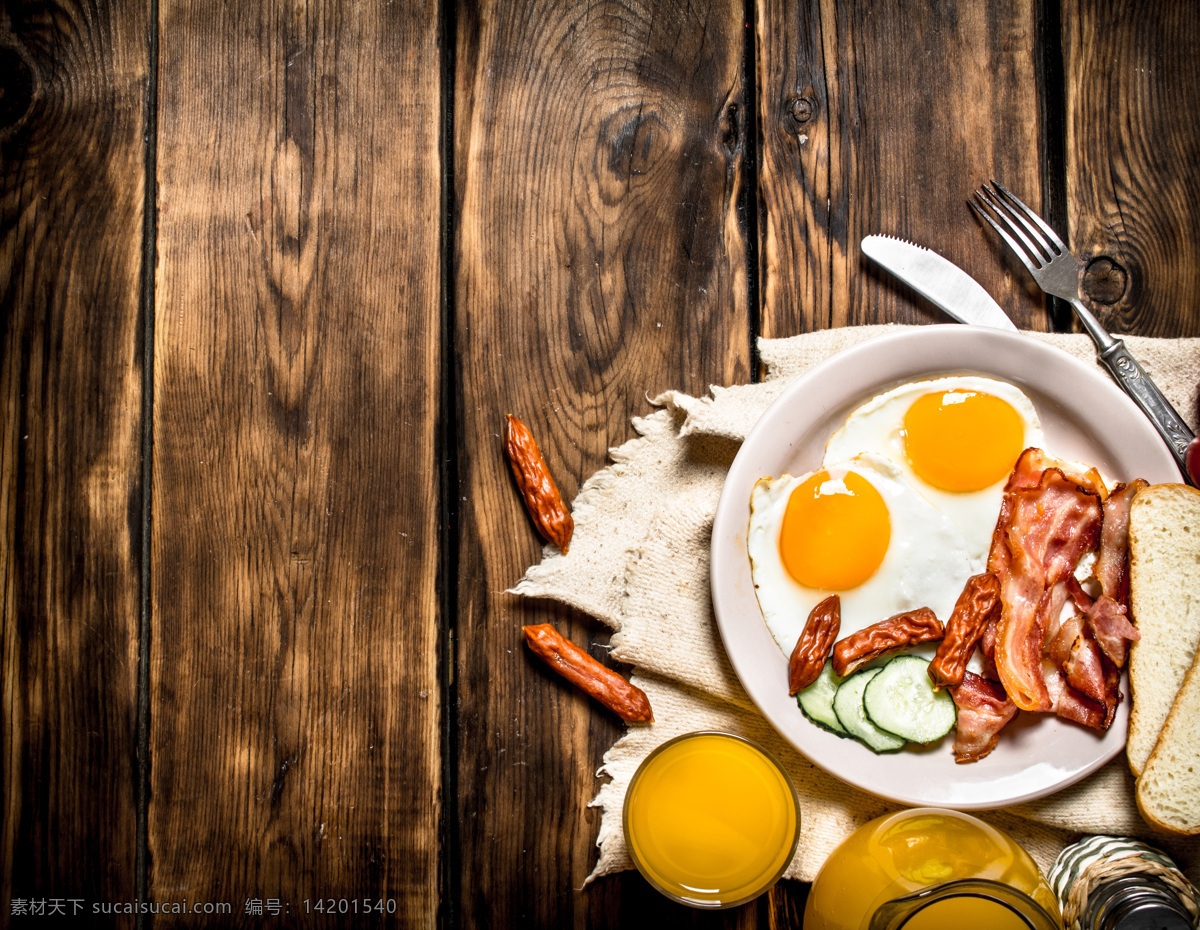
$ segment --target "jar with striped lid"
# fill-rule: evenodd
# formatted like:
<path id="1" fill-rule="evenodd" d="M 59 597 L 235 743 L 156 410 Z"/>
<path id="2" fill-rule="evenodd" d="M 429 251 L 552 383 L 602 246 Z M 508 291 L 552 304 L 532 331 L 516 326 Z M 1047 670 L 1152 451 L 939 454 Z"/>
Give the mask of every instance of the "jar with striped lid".
<path id="1" fill-rule="evenodd" d="M 1066 930 L 1192 930 L 1200 917 L 1200 899 L 1195 888 L 1167 854 L 1138 840 L 1126 837 L 1090 836 L 1063 850 L 1048 875 L 1049 882 L 1059 900 Z"/>

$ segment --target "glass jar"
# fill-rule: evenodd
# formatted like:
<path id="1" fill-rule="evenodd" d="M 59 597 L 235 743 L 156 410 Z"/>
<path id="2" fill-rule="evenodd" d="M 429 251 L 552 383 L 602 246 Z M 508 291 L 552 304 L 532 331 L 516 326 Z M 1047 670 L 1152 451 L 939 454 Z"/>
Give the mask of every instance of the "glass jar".
<path id="1" fill-rule="evenodd" d="M 1061 930 L 1057 898 L 1029 854 L 1009 836 L 972 816 L 949 810 L 922 808 L 886 815 L 860 827 L 833 852 L 820 871 L 809 894 L 804 921 L 804 930 L 941 930 L 950 926 L 981 930 Z"/>
<path id="2" fill-rule="evenodd" d="M 1058 897 L 1067 930 L 1189 930 L 1195 926 L 1200 912 L 1200 897 L 1195 888 L 1165 853 L 1138 840 L 1126 837 L 1089 836 L 1061 851 L 1050 873 L 1049 880 Z"/>

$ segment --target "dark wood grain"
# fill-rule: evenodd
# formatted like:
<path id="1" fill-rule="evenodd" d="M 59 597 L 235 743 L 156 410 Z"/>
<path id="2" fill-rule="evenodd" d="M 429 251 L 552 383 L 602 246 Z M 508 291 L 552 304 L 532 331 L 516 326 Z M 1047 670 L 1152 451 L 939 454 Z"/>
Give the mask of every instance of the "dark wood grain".
<path id="1" fill-rule="evenodd" d="M 760 279 L 763 335 L 781 336 L 838 326 L 878 322 L 948 322 L 940 312 L 869 264 L 858 248 L 864 234 L 883 233 L 907 238 L 941 253 L 978 279 L 1023 328 L 1047 329 L 1043 300 L 1024 278 L 1014 276 L 966 206 L 970 193 L 990 177 L 1029 185 L 1032 205 L 1038 205 L 1044 144 L 1040 130 L 1040 47 L 1033 1 L 986 4 L 879 4 L 856 0 L 813 0 L 797 3 L 763 0 L 758 21 L 761 152 Z"/>
<path id="2" fill-rule="evenodd" d="M 637 916 L 669 923 L 698 919 L 647 890 L 637 875 L 625 874 L 581 890 L 596 861 L 597 812 L 586 807 L 598 788 L 594 772 L 621 727 L 601 709 L 549 672 L 521 644 L 521 624 L 549 621 L 578 643 L 607 640 L 598 622 L 503 593 L 539 555 L 539 543 L 517 497 L 499 442 L 506 412 L 527 422 L 567 498 L 606 460 L 606 449 L 633 436 L 629 416 L 649 412 L 645 397 L 672 386 L 700 392 L 711 383 L 748 379 L 750 354 L 744 236 L 737 212 L 743 146 L 742 3 L 575 4 L 532 0 L 528 3 L 459 5 L 455 121 L 455 350 L 461 403 L 458 424 L 457 798 L 461 926 L 548 927 L 610 925 L 629 900 L 649 903 Z"/>
<path id="3" fill-rule="evenodd" d="M 14 899 L 40 900 L 43 916 L 55 911 L 54 898 L 68 918 L 97 900 L 132 900 L 135 892 L 136 826 L 136 698 L 141 530 L 141 356 L 139 317 L 144 187 L 143 153 L 147 68 L 145 8 L 133 3 L 114 8 L 68 3 L 13 7 L 0 15 L 0 311 L 3 315 L 0 517 L 4 532 L 0 555 L 3 584 L 3 794 L 0 896 L 6 926 Z"/>
<path id="4" fill-rule="evenodd" d="M 1200 117 L 1195 104 L 1200 95 L 1200 19 L 1191 5 L 1171 2 L 1128 4 L 1087 0 L 1069 0 L 1063 5 L 1062 30 L 1067 116 L 1067 187 L 1071 244 L 1089 269 L 1083 281 L 1089 301 L 1105 325 L 1116 331 L 1162 336 L 1200 335 L 1200 179 L 1194 167 L 1200 162 Z"/>
<path id="5" fill-rule="evenodd" d="M 153 897 L 233 902 L 232 924 L 261 927 L 264 917 L 245 915 L 247 899 L 280 899 L 290 925 L 333 926 L 340 918 L 305 913 L 304 899 L 348 898 L 395 901 L 394 924 L 431 926 L 438 912 L 441 759 L 436 570 L 438 555 L 436 424 L 439 402 L 439 63 L 435 4 L 270 6 L 164 4 L 160 22 L 159 265 L 155 331 L 150 891 Z"/>

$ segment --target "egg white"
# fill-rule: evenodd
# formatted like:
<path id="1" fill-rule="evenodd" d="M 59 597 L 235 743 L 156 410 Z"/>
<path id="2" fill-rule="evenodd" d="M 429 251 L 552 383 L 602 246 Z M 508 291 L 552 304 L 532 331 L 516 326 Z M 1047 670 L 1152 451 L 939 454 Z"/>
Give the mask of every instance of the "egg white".
<path id="1" fill-rule="evenodd" d="M 825 463 L 845 461 L 861 453 L 870 452 L 884 456 L 898 467 L 906 481 L 931 503 L 950 517 L 966 540 L 974 572 L 984 569 L 1003 495 L 1007 475 L 990 487 L 972 492 L 947 491 L 928 484 L 912 468 L 905 453 L 904 438 L 904 417 L 914 402 L 928 393 L 963 390 L 989 394 L 1007 401 L 1021 417 L 1025 433 L 1022 448 L 1033 446 L 1043 447 L 1044 437 L 1039 417 L 1030 399 L 1018 388 L 1010 383 L 976 376 L 950 376 L 937 379 L 908 383 L 877 396 L 854 411 L 827 442 L 824 459 Z"/>
<path id="2" fill-rule="evenodd" d="M 950 518 L 927 501 L 904 480 L 901 470 L 886 458 L 867 453 L 845 463 L 823 466 L 832 479 L 843 478 L 847 472 L 855 472 L 879 490 L 889 512 L 891 532 L 887 553 L 876 572 L 858 587 L 838 593 L 801 586 L 786 570 L 779 551 L 779 535 L 790 494 L 813 474 L 759 479 L 752 492 L 748 547 L 756 594 L 767 626 L 785 656 L 791 653 L 813 607 L 832 592 L 841 595 L 841 625 L 839 638 L 900 612 L 923 606 L 931 608 L 943 623 L 947 620 L 956 600 L 973 569 L 966 542 Z"/>

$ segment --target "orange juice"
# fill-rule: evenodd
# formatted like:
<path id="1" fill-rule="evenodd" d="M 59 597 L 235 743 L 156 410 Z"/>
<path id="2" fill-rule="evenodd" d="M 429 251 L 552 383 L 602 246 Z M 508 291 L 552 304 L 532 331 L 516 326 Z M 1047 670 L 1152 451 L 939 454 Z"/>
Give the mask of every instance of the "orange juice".
<path id="1" fill-rule="evenodd" d="M 903 925 L 903 930 L 946 930 L 950 928 L 969 928 L 973 930 L 1029 930 L 1029 925 L 1018 915 L 1003 905 L 984 898 L 964 896 L 944 899 L 933 903 L 915 914 Z"/>
<path id="2" fill-rule="evenodd" d="M 729 734 L 706 732 L 682 736 L 663 744 L 645 759 L 632 780 L 625 802 L 624 827 L 630 853 L 639 870 L 657 889 L 681 902 L 701 907 L 727 907 L 754 898 L 775 882 L 791 860 L 799 834 L 799 815 L 795 792 L 788 777 L 770 755 L 749 741 Z"/>
<path id="3" fill-rule="evenodd" d="M 1056 898 L 1032 858 L 1010 837 L 974 817 L 948 810 L 916 809 L 881 817 L 859 828 L 833 852 L 820 871 L 809 894 L 804 921 L 804 930 L 866 930 L 876 909 L 895 898 L 955 880 L 978 879 L 996 882 L 1020 893 L 1045 909 L 1056 927 L 1059 916 Z M 916 912 L 904 925 L 904 930 L 941 930 L 948 927 L 968 927 L 972 930 L 1028 930 L 1029 924 L 1007 907 L 983 896 L 945 897 Z"/>

